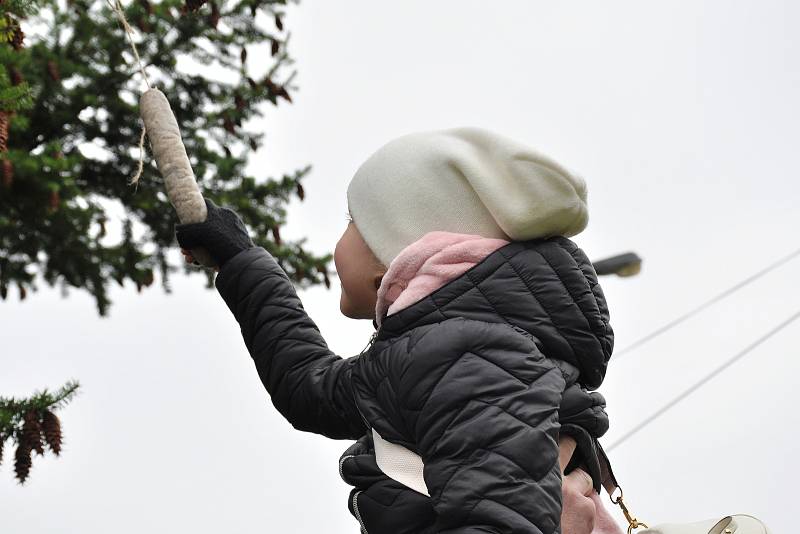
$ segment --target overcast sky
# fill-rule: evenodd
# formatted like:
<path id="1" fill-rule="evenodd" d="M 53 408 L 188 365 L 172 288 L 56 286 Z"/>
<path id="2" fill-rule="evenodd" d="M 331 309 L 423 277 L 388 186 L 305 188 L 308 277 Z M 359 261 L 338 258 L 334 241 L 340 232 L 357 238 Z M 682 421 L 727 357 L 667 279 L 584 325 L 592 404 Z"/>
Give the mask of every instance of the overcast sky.
<path id="1" fill-rule="evenodd" d="M 286 16 L 299 73 L 294 105 L 269 110 L 262 122 L 267 144 L 250 166 L 259 176 L 278 175 L 311 162 L 315 169 L 305 181 L 306 201 L 291 200 L 283 239 L 308 238 L 307 246 L 317 254 L 331 252 L 345 227 L 346 187 L 357 166 L 388 139 L 417 130 L 465 126 L 486 127 L 534 146 L 581 174 L 589 185 L 590 227 L 574 239 L 594 259 L 633 249 L 646 260 L 638 278 L 603 278 L 619 349 L 800 246 L 798 135 L 800 127 L 800 4 L 789 1 L 629 1 L 589 2 L 497 1 L 305 2 Z M 205 290 L 201 277 L 177 278 L 172 296 L 153 286 L 139 296 L 133 287 L 113 288 L 110 318 L 98 318 L 91 298 L 74 290 L 67 299 L 48 287 L 19 303 L 15 294 L 0 306 L 3 346 L 0 364 L 0 394 L 21 396 L 77 378 L 83 393 L 60 414 L 65 434 L 62 457 L 36 457 L 26 486 L 15 483 L 9 450 L 0 470 L 0 533 L 276 532 L 358 532 L 346 504 L 349 488 L 338 476 L 337 459 L 349 443 L 295 431 L 274 409 L 256 374 L 233 317 L 215 291 Z M 793 501 L 800 470 L 796 457 L 799 414 L 796 405 L 800 320 L 775 336 L 610 454 L 633 514 L 650 523 L 698 521 L 735 513 L 756 514 L 777 533 L 790 531 L 796 522 Z M 797 259 L 652 342 L 612 362 L 601 391 L 608 401 L 611 429 L 601 441 L 607 445 L 715 367 L 800 309 Z M 338 279 L 330 286 L 300 292 L 305 307 L 337 354 L 350 357 L 362 349 L 373 330 L 370 321 L 353 321 L 340 315 Z"/>

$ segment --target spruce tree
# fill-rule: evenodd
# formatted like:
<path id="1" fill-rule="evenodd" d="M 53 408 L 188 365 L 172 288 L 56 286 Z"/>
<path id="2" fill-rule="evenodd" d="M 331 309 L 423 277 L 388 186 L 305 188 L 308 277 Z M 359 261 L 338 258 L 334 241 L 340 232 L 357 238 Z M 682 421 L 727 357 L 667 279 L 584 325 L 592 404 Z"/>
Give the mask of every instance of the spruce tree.
<path id="1" fill-rule="evenodd" d="M 173 234 L 177 218 L 163 191 L 163 182 L 149 153 L 141 177 L 135 186 L 128 184 L 138 169 L 141 125 L 137 101 L 143 84 L 124 32 L 107 0 L 33 0 L 37 4 L 19 7 L 20 0 L 2 0 L 6 40 L 0 47 L 5 67 L 0 74 L 0 158 L 2 164 L 0 186 L 0 298 L 15 287 L 21 298 L 41 279 L 66 291 L 72 287 L 91 292 L 102 316 L 109 310 L 108 284 L 131 282 L 140 292 L 151 285 L 158 271 L 164 291 L 169 292 L 169 275 L 175 271 L 202 272 L 169 259 L 167 251 L 176 245 Z M 219 205 L 229 205 L 242 216 L 257 244 L 266 248 L 300 288 L 323 282 L 330 288 L 327 270 L 332 254 L 317 257 L 302 248 L 306 238 L 293 242 L 282 241 L 279 230 L 285 219 L 285 206 L 292 196 L 305 197 L 301 182 L 311 167 L 293 170 L 277 178 L 245 173 L 248 156 L 265 142 L 265 133 L 248 128 L 245 121 L 262 116 L 266 107 L 291 103 L 295 73 L 287 50 L 290 34 L 284 27 L 286 0 L 135 0 L 124 5 L 125 15 L 135 29 L 134 40 L 151 83 L 166 93 L 176 117 L 201 190 Z M 120 220 L 118 236 L 107 230 L 111 220 Z M 256 46 L 266 46 L 266 54 L 248 54 Z M 211 288 L 213 273 L 206 270 L 207 284 Z M 196 73 L 179 66 L 179 62 L 195 67 Z"/>
<path id="2" fill-rule="evenodd" d="M 42 280 L 66 290 L 71 287 L 92 293 L 101 316 L 109 311 L 108 284 L 131 282 L 140 292 L 151 285 L 158 270 L 163 288 L 169 293 L 169 275 L 181 267 L 170 262 L 166 251 L 175 246 L 173 229 L 178 220 L 164 193 L 160 175 L 150 157 L 135 188 L 127 181 L 138 169 L 141 125 L 138 113 L 139 78 L 125 35 L 108 2 L 97 0 L 0 0 L 0 227 L 0 299 L 15 287 L 21 299 Z M 267 249 L 299 287 L 323 282 L 330 287 L 327 270 L 332 254 L 316 257 L 302 248 L 305 239 L 285 243 L 279 236 L 291 195 L 305 198 L 301 181 L 311 167 L 294 170 L 278 178 L 245 174 L 249 154 L 263 145 L 265 133 L 250 131 L 244 125 L 247 120 L 263 116 L 265 106 L 290 103 L 295 72 L 286 72 L 293 63 L 287 51 L 290 36 L 283 23 L 286 0 L 185 0 L 138 0 L 123 7 L 126 17 L 138 30 L 135 40 L 149 77 L 169 98 L 201 189 L 217 204 L 231 206 L 242 216 L 257 244 Z M 33 454 L 61 453 L 61 425 L 54 412 L 68 402 L 79 388 L 77 382 L 69 382 L 55 392 L 42 391 L 24 399 L 0 397 L 0 461 L 10 462 L 8 448 L 16 443 L 13 459 L 15 475 L 21 483 L 29 476 Z M 252 74 L 247 50 L 266 43 L 268 53 L 263 74 Z M 205 68 L 189 74 L 176 66 L 185 58 Z M 118 239 L 106 230 L 115 218 L 121 219 Z M 209 68 L 228 73 L 227 79 L 211 75 Z M 211 287 L 214 274 L 207 270 L 207 285 Z M 200 272 L 184 265 L 184 272 Z"/>

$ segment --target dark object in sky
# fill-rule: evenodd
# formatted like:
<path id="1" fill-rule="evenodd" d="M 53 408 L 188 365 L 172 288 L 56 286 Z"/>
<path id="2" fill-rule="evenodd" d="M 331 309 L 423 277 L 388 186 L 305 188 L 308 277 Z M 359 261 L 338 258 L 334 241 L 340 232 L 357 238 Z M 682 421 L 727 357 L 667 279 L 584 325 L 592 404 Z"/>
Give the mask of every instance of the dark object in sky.
<path id="1" fill-rule="evenodd" d="M 608 275 L 615 274 L 624 277 L 633 276 L 637 274 L 641 271 L 642 259 L 636 253 L 629 252 L 594 262 L 593 263 L 595 270 L 598 275 Z"/>

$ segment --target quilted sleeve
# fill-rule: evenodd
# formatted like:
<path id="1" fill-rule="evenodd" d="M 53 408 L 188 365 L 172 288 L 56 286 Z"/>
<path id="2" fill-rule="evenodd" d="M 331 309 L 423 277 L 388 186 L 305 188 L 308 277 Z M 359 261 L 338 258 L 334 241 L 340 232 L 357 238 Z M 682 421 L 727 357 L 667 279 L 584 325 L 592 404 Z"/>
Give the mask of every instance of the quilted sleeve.
<path id="1" fill-rule="evenodd" d="M 437 513 L 437 533 L 559 533 L 562 502 L 560 469 L 558 460 L 559 408 L 566 381 L 559 367 L 541 353 L 532 339 L 518 334 L 506 326 L 457 318 L 444 321 L 418 338 L 409 340 L 407 364 L 399 384 L 400 398 L 406 399 L 405 411 L 409 415 L 413 438 L 425 465 L 424 477 Z"/>
<path id="2" fill-rule="evenodd" d="M 263 247 L 255 247 L 240 253 L 224 264 L 215 281 L 216 287 L 239 324 L 245 344 L 254 361 L 259 376 L 279 412 L 297 429 L 320 434 L 336 439 L 356 439 L 363 435 L 366 429 L 354 403 L 351 382 L 352 365 L 356 358 L 342 358 L 331 352 L 314 322 L 307 314 L 289 278 L 272 256 Z"/>

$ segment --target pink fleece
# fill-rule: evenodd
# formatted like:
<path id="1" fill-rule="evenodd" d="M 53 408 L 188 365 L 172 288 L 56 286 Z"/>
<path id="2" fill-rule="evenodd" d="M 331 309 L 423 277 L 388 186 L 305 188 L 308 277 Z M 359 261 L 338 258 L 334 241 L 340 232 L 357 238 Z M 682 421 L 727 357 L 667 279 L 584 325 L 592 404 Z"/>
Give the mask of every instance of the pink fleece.
<path id="1" fill-rule="evenodd" d="M 481 236 L 440 231 L 431 231 L 405 248 L 393 259 L 383 277 L 377 293 L 376 322 L 380 328 L 384 314 L 389 315 L 417 302 L 483 260 L 487 255 L 510 242 L 504 239 L 486 238 Z M 594 528 L 588 532 L 566 532 L 562 534 L 622 534 L 622 530 L 605 508 L 599 494 L 590 487 L 587 495 L 566 495 L 563 501 L 562 525 L 583 525 L 593 523 L 579 516 L 579 510 L 586 510 L 585 499 L 590 498 L 595 504 Z"/>
<path id="2" fill-rule="evenodd" d="M 392 260 L 377 292 L 376 321 L 379 327 L 384 313 L 391 314 L 420 300 L 449 281 L 459 276 L 494 251 L 510 242 L 502 239 L 486 238 L 481 236 L 440 231 L 431 231 L 405 248 Z"/>

